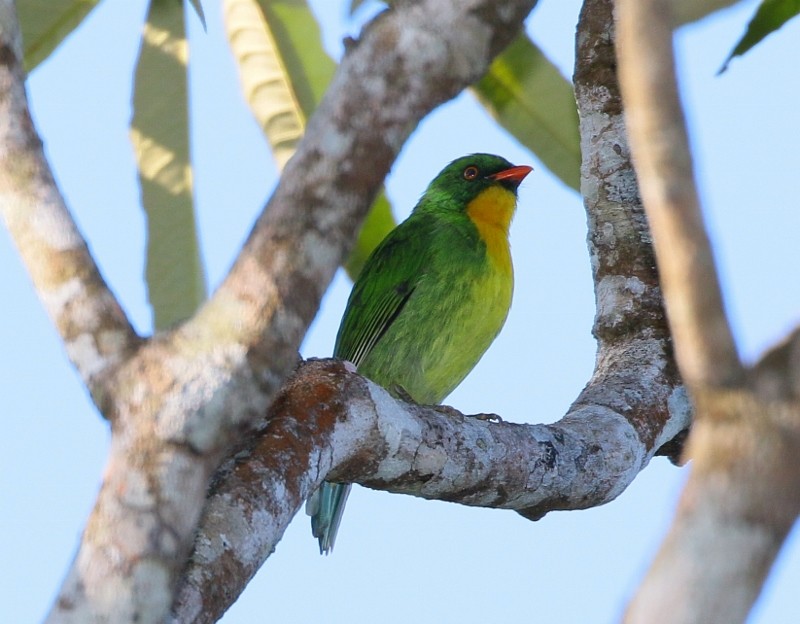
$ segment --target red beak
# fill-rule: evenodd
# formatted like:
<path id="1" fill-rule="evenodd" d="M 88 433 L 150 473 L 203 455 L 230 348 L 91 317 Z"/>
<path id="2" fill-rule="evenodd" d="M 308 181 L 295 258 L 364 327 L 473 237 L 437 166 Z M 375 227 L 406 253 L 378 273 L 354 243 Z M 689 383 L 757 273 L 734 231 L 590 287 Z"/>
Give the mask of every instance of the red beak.
<path id="1" fill-rule="evenodd" d="M 523 165 L 519 166 L 515 166 L 492 175 L 487 178 L 497 181 L 503 181 L 508 180 L 518 185 L 533 169 L 531 166 Z"/>

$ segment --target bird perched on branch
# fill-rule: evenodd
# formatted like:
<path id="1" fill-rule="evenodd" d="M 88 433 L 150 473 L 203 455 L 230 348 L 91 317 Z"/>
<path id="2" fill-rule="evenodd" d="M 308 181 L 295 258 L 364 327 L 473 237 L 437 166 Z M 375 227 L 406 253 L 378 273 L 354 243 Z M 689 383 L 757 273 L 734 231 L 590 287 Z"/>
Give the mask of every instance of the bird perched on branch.
<path id="1" fill-rule="evenodd" d="M 532 167 L 514 165 L 497 155 L 473 154 L 453 161 L 432 181 L 407 220 L 394 229 L 374 250 L 353 286 L 336 340 L 334 356 L 352 362 L 361 374 L 395 394 L 422 404 L 439 404 L 473 368 L 502 328 L 512 300 L 513 274 L 508 235 L 517 200 L 517 189 Z M 332 550 L 351 484 L 325 482 L 309 500 L 308 511 L 312 518 L 312 534 L 319 539 L 320 552 L 326 554 Z"/>

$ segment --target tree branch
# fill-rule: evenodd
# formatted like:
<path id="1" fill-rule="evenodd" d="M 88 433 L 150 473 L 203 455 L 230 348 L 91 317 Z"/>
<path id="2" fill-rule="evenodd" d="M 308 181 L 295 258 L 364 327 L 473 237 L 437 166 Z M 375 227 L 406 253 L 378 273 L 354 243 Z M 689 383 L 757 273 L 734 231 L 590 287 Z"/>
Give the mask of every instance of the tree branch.
<path id="1" fill-rule="evenodd" d="M 773 563 L 800 510 L 800 471 L 796 459 L 800 450 L 800 405 L 795 401 L 773 401 L 766 403 L 753 393 L 738 389 L 723 389 L 712 392 L 703 392 L 695 399 L 697 419 L 689 439 L 687 454 L 692 460 L 691 472 L 679 502 L 675 519 L 655 559 L 627 610 L 624 621 L 628 624 L 668 621 L 672 624 L 731 624 L 745 621 Z"/>
<path id="2" fill-rule="evenodd" d="M 553 510 L 582 509 L 604 504 L 622 492 L 652 457 L 661 442 L 688 425 L 688 406 L 678 390 L 658 438 L 643 439 L 635 424 L 645 416 L 637 412 L 628 418 L 602 405 L 578 406 L 555 425 L 526 425 L 488 422 L 465 416 L 449 407 L 445 410 L 402 403 L 368 380 L 348 371 L 340 361 L 323 360 L 304 363 L 273 404 L 267 428 L 250 447 L 241 452 L 215 476 L 191 562 L 173 614 L 175 621 L 213 622 L 221 616 L 274 549 L 304 500 L 327 478 L 356 482 L 377 489 L 476 506 L 515 510 L 534 520 Z M 646 398 L 656 404 L 660 396 Z"/>
<path id="3" fill-rule="evenodd" d="M 62 338 L 68 355 L 91 393 L 96 404 L 103 412 L 110 389 L 105 383 L 111 372 L 133 352 L 140 342 L 120 305 L 104 281 L 60 194 L 44 156 L 41 143 L 30 116 L 24 84 L 21 37 L 13 1 L 1 0 L 0 5 L 0 212 L 32 279 L 36 290 Z"/>
<path id="4" fill-rule="evenodd" d="M 620 70 L 639 180 L 651 224 L 670 321 L 676 345 L 676 358 L 689 388 L 703 386 L 724 387 L 741 383 L 744 373 L 726 316 L 711 249 L 704 226 L 694 181 L 692 159 L 676 82 L 672 50 L 672 21 L 669 1 L 627 3 L 623 1 L 619 3 L 621 14 L 627 16 L 619 21 Z"/>
<path id="5" fill-rule="evenodd" d="M 707 624 L 744 622 L 784 539 L 800 511 L 800 465 L 795 461 L 800 450 L 800 404 L 798 396 L 797 334 L 769 353 L 753 371 L 745 371 L 739 361 L 723 307 L 710 246 L 703 225 L 693 179 L 692 163 L 674 71 L 671 19 L 667 0 L 618 0 L 620 72 L 638 175 L 652 229 L 680 367 L 690 388 L 697 415 L 686 453 L 694 462 L 672 527 L 624 618 L 629 624 L 658 622 Z"/>
<path id="6" fill-rule="evenodd" d="M 597 310 L 593 332 L 598 341 L 598 363 L 591 383 L 577 400 L 583 403 L 604 403 L 596 394 L 596 389 L 616 388 L 616 401 L 609 406 L 625 413 L 632 400 L 636 403 L 653 375 L 646 363 L 651 362 L 663 376 L 662 382 L 668 390 L 647 409 L 661 411 L 655 415 L 644 409 L 639 427 L 643 435 L 657 435 L 663 422 L 667 396 L 682 383 L 673 360 L 672 341 L 665 314 L 650 232 L 641 201 L 628 144 L 617 76 L 614 42 L 613 3 L 609 0 L 586 0 L 581 11 L 578 32 L 574 81 L 579 112 L 582 157 L 581 186 L 588 223 L 588 242 L 593 275 Z M 671 458 L 676 462 L 681 448 L 672 450 Z"/>
<path id="7" fill-rule="evenodd" d="M 613 47 L 611 1 L 588 2 L 582 12 L 575 83 L 584 139 L 582 177 L 590 228 L 590 248 L 596 285 L 598 311 L 594 330 L 599 343 L 596 371 L 566 416 L 554 425 L 491 424 L 397 403 L 378 388 L 334 364 L 310 363 L 303 366 L 271 409 L 269 425 L 257 442 L 217 475 L 173 615 L 176 621 L 214 621 L 235 599 L 272 551 L 303 501 L 326 476 L 356 482 L 370 487 L 466 504 L 515 510 L 534 520 L 554 509 L 577 509 L 602 504 L 618 496 L 661 447 L 690 425 L 690 406 L 673 361 L 669 333 L 663 311 L 654 258 L 625 138 Z"/>

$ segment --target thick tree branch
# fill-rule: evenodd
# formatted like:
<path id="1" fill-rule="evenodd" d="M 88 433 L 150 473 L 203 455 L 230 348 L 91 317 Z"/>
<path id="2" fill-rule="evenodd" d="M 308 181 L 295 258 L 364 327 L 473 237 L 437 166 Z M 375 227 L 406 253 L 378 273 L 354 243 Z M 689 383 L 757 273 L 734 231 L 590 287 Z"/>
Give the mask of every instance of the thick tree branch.
<path id="1" fill-rule="evenodd" d="M 173 615 L 176 621 L 213 622 L 227 609 L 279 542 L 285 529 L 306 498 L 326 477 L 356 482 L 372 488 L 476 506 L 515 510 L 534 520 L 553 510 L 582 509 L 607 503 L 624 490 L 647 463 L 661 443 L 688 425 L 689 413 L 681 390 L 677 390 L 658 438 L 644 439 L 634 422 L 645 417 L 637 411 L 632 419 L 602 405 L 577 406 L 555 425 L 526 425 L 488 422 L 464 416 L 456 411 L 404 404 L 364 378 L 349 372 L 341 362 L 327 360 L 307 362 L 298 370 L 272 407 L 268 426 L 260 437 L 216 474 L 192 560 Z M 661 396 L 646 397 L 651 403 L 661 402 Z"/>
<path id="2" fill-rule="evenodd" d="M 133 352 L 139 340 L 116 299 L 104 281 L 60 194 L 44 156 L 41 142 L 31 120 L 25 89 L 21 39 L 13 1 L 1 0 L 0 5 L 0 210 L 6 225 L 30 274 L 37 292 L 62 337 L 67 353 L 102 411 L 110 389 L 104 383 L 112 371 Z"/>
<path id="3" fill-rule="evenodd" d="M 745 621 L 779 551 L 800 510 L 800 468 L 796 460 L 800 449 L 800 406 L 796 400 L 766 401 L 746 390 L 723 389 L 695 394 L 697 420 L 689 439 L 687 454 L 692 460 L 690 477 L 682 494 L 672 526 L 626 613 L 625 624 L 664 622 L 672 624 L 730 624 Z"/>
<path id="4" fill-rule="evenodd" d="M 584 140 L 582 177 L 590 228 L 590 247 L 596 284 L 598 312 L 594 330 L 600 345 L 594 377 L 564 418 L 554 425 L 489 424 L 429 410 L 401 406 L 377 388 L 331 364 L 308 363 L 299 371 L 272 409 L 267 430 L 255 444 L 217 475 L 174 613 L 175 620 L 213 621 L 226 609 L 273 550 L 304 499 L 327 475 L 358 482 L 371 487 L 473 505 L 513 509 L 534 520 L 555 509 L 585 508 L 607 502 L 623 491 L 660 448 L 689 426 L 690 407 L 673 360 L 649 236 L 626 143 L 613 51 L 611 1 L 589 2 L 582 13 L 575 83 Z"/>
<path id="5" fill-rule="evenodd" d="M 800 406 L 798 390 L 797 333 L 767 354 L 753 371 L 745 371 L 739 361 L 723 307 L 710 246 L 704 228 L 694 185 L 691 158 L 678 94 L 673 59 L 671 18 L 667 0 L 618 0 L 620 71 L 639 178 L 651 224 L 681 371 L 688 381 L 697 415 L 686 454 L 693 459 L 691 474 L 681 498 L 674 523 L 627 612 L 626 623 L 743 623 L 785 538 L 800 511 Z"/>
<path id="6" fill-rule="evenodd" d="M 643 435 L 657 436 L 664 421 L 667 396 L 681 384 L 673 359 L 671 338 L 663 307 L 662 296 L 648 224 L 644 214 L 629 150 L 616 71 L 612 2 L 608 0 L 586 0 L 581 11 L 576 48 L 575 89 L 579 112 L 582 156 L 581 187 L 588 219 L 588 242 L 594 280 L 597 311 L 593 331 L 598 341 L 598 364 L 591 383 L 577 400 L 583 404 L 603 403 L 606 399 L 597 397 L 597 389 L 615 388 L 615 402 L 609 406 L 624 413 L 648 394 L 647 388 L 654 380 L 654 371 L 659 370 L 665 393 L 644 411 L 638 426 Z M 671 455 L 674 461 L 681 450 L 677 447 Z"/>

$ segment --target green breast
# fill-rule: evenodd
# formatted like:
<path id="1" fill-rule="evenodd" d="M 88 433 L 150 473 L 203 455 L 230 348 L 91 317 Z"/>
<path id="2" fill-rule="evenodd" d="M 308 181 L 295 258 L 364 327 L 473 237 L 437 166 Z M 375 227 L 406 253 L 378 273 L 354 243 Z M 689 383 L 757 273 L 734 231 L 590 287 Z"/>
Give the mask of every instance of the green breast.
<path id="1" fill-rule="evenodd" d="M 433 242 L 426 248 L 438 250 L 428 256 L 423 275 L 403 308 L 359 366 L 359 372 L 388 389 L 398 384 L 416 401 L 422 404 L 439 404 L 464 378 L 477 363 L 503 326 L 511 303 L 514 276 L 508 269 L 488 260 L 485 245 L 475 238 L 445 236 L 447 240 Z"/>

